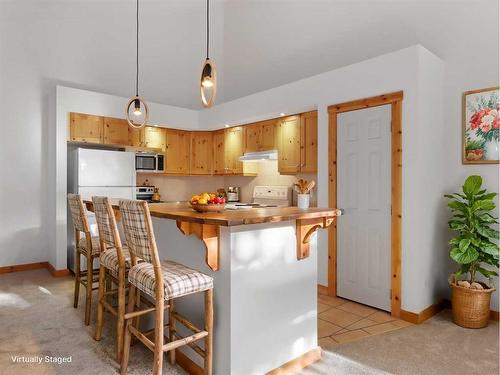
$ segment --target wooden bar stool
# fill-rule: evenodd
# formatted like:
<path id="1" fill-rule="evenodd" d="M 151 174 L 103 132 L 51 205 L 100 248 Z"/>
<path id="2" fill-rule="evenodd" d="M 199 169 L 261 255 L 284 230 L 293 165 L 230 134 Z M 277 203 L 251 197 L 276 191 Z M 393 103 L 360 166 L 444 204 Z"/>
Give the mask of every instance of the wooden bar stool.
<path id="1" fill-rule="evenodd" d="M 162 371 L 163 357 L 163 352 L 170 352 L 170 362 L 175 365 L 175 352 L 176 348 L 187 345 L 204 359 L 204 374 L 212 375 L 213 315 L 213 278 L 173 261 L 160 261 L 156 244 L 150 213 L 147 203 L 143 201 L 121 200 L 120 205 L 123 226 L 131 257 L 131 266 L 128 277 L 130 284 L 128 307 L 125 316 L 126 324 L 123 353 L 120 371 L 122 375 L 126 373 L 129 356 L 131 338 L 132 334 L 154 353 L 153 375 L 160 375 Z M 204 292 L 205 306 L 205 326 L 203 330 L 198 328 L 174 309 L 174 299 L 199 292 Z M 155 312 L 155 329 L 147 332 L 142 332 L 131 324 L 131 319 L 151 312 Z M 154 299 L 155 307 L 140 310 L 135 310 L 136 288 Z M 180 336 L 175 329 L 175 322 L 181 323 L 194 334 L 184 337 Z M 164 342 L 164 308 L 169 308 L 168 343 Z M 204 350 L 199 346 L 195 342 L 204 338 Z M 154 334 L 153 341 L 148 338 L 149 334 Z M 142 259 L 143 263 L 138 263 L 138 258 Z"/>
<path id="2" fill-rule="evenodd" d="M 100 249 L 99 237 L 91 235 L 86 209 L 79 194 L 68 194 L 68 201 L 75 233 L 75 278 L 74 301 L 74 308 L 78 307 L 80 283 L 86 288 L 85 319 L 85 325 L 89 325 L 90 321 L 92 298 L 92 291 L 96 289 L 92 285 L 98 280 L 93 277 L 98 275 L 93 270 L 93 262 L 95 258 L 99 257 Z M 81 259 L 82 254 L 86 258 L 87 264 L 87 271 L 81 272 Z M 80 237 L 83 231 L 84 237 Z"/>
<path id="3" fill-rule="evenodd" d="M 106 310 L 116 317 L 117 321 L 117 325 L 116 330 L 117 334 L 116 348 L 118 361 L 120 361 L 123 349 L 125 306 L 126 308 L 126 288 L 128 283 L 126 278 L 130 265 L 130 254 L 126 245 L 122 245 L 113 209 L 107 197 L 92 197 L 93 204 L 99 233 L 101 251 L 100 255 L 99 284 L 97 318 L 95 338 L 98 342 L 101 338 L 104 321 L 104 310 Z M 116 293 L 118 297 L 118 305 L 116 308 L 109 303 L 106 297 Z M 111 282 L 117 285 L 117 289 L 107 289 Z"/>

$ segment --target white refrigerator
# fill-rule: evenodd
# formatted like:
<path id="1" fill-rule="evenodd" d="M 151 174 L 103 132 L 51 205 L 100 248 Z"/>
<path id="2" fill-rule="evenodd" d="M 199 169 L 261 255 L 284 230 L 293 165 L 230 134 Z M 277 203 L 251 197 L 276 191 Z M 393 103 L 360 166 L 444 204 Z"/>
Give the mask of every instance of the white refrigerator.
<path id="1" fill-rule="evenodd" d="M 81 195 L 82 199 L 90 199 L 94 196 L 105 196 L 112 198 L 135 199 L 136 180 L 135 159 L 135 153 L 130 152 L 83 148 L 78 147 L 73 149 L 68 149 L 67 189 L 68 193 L 77 193 Z M 70 213 L 68 208 L 68 249 L 68 267 L 74 271 L 74 231 Z M 89 218 L 92 234 L 97 236 L 97 228 L 94 215 L 89 213 Z M 87 268 L 82 263 L 82 270 Z"/>

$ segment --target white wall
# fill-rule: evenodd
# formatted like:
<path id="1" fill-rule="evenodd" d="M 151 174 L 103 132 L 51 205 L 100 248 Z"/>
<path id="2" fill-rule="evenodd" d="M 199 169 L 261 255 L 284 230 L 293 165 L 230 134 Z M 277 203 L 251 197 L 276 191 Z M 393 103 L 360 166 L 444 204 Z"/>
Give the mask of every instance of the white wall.
<path id="1" fill-rule="evenodd" d="M 63 269 L 67 267 L 66 263 L 67 235 L 66 231 L 67 225 L 66 197 L 67 151 L 67 128 L 70 112 L 78 112 L 96 115 L 123 118 L 128 98 L 121 97 L 61 86 L 57 86 L 55 94 L 56 111 L 55 120 L 55 144 L 50 148 L 56 151 L 51 160 L 55 162 L 50 169 L 55 170 L 55 174 L 50 182 L 49 197 L 49 207 L 55 207 L 55 211 L 49 213 L 49 223 L 55 225 L 48 230 L 50 241 L 50 251 L 48 255 L 49 262 L 57 269 Z M 154 103 L 149 103 L 151 116 L 149 123 L 183 129 L 196 129 L 198 125 L 198 111 Z"/>

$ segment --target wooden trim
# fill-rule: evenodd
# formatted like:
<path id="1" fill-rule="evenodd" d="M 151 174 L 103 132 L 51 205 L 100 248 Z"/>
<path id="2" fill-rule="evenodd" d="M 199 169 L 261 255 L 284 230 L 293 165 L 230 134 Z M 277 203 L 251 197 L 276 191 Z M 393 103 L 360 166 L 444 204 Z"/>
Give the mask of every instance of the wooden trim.
<path id="1" fill-rule="evenodd" d="M 393 103 L 397 101 L 403 101 L 403 91 L 393 92 L 394 93 L 385 94 L 357 100 L 332 105 L 328 107 L 328 112 L 332 114 L 351 111 L 361 109 L 384 105 Z"/>
<path id="2" fill-rule="evenodd" d="M 1 274 L 26 271 L 38 269 L 46 269 L 50 272 L 53 277 L 62 277 L 67 276 L 71 274 L 69 269 L 56 270 L 50 263 L 45 261 L 46 262 L 39 262 L 31 263 L 16 265 L 0 267 L 0 274 Z"/>
<path id="3" fill-rule="evenodd" d="M 491 310 L 490 313 L 490 320 L 497 321 L 498 323 L 499 319 L 499 311 L 497 311 Z"/>
<path id="4" fill-rule="evenodd" d="M 390 104 L 392 129 L 391 138 L 391 203 L 392 207 L 391 220 L 391 315 L 399 318 L 401 311 L 401 240 L 402 206 L 402 109 L 403 91 L 391 93 L 353 101 L 328 106 L 329 119 L 329 207 L 337 207 L 337 117 L 339 113 Z M 328 294 L 335 297 L 337 293 L 337 283 L 336 279 L 337 271 L 337 232 L 336 223 L 330 227 L 328 246 Z"/>
<path id="5" fill-rule="evenodd" d="M 219 234 L 220 228 L 216 225 L 195 223 L 191 222 L 177 220 L 176 223 L 178 228 L 184 235 L 188 236 L 192 234 L 196 235 L 204 243 L 206 251 L 205 260 L 210 269 L 217 272 L 219 269 Z"/>
<path id="6" fill-rule="evenodd" d="M 321 359 L 321 347 L 317 347 L 284 364 L 277 368 L 266 373 L 266 375 L 282 375 L 292 373 L 299 371 L 304 368 Z"/>
<path id="7" fill-rule="evenodd" d="M 328 295 L 328 287 L 320 284 L 317 285 L 318 290 L 318 294 L 323 295 Z"/>
<path id="8" fill-rule="evenodd" d="M 190 358 L 178 349 L 176 349 L 175 352 L 176 363 L 182 368 L 189 374 L 194 375 L 204 375 L 205 373 L 203 369 Z"/>
<path id="9" fill-rule="evenodd" d="M 300 260 L 309 257 L 310 249 L 310 239 L 313 233 L 322 228 L 326 228 L 331 225 L 334 220 L 334 217 L 322 217 L 324 218 L 304 219 L 296 219 L 296 241 L 297 259 Z M 340 210 L 336 210 L 335 216 L 340 216 Z"/>
<path id="10" fill-rule="evenodd" d="M 450 307 L 451 305 L 449 300 L 444 299 L 430 306 L 423 310 L 419 313 L 415 313 L 403 310 L 400 311 L 400 319 L 410 322 L 414 324 L 420 324 L 438 313 L 444 309 Z"/>
<path id="11" fill-rule="evenodd" d="M 0 274 L 25 271 L 39 269 L 48 268 L 48 262 L 37 262 L 33 263 L 29 263 L 25 264 L 15 265 L 0 267 Z"/>
<path id="12" fill-rule="evenodd" d="M 71 273 L 69 269 L 66 269 L 56 270 L 52 264 L 48 262 L 47 263 L 47 268 L 53 277 L 62 277 L 69 276 Z"/>
<path id="13" fill-rule="evenodd" d="M 465 145 L 466 113 L 465 105 L 466 101 L 466 96 L 468 95 L 475 94 L 487 91 L 500 90 L 500 85 L 495 87 L 489 87 L 489 88 L 467 91 L 462 94 L 462 164 L 466 165 L 481 164 L 499 164 L 500 160 L 467 160 L 466 158 Z"/>

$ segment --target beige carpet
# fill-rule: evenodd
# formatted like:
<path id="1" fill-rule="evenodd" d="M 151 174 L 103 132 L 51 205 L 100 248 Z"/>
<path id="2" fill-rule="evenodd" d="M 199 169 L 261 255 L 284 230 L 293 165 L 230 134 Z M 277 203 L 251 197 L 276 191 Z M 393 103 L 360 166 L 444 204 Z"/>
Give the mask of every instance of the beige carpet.
<path id="1" fill-rule="evenodd" d="M 73 282 L 71 278 L 54 279 L 46 270 L 31 271 L 0 275 L 0 375 L 51 374 L 116 374 L 119 366 L 114 360 L 114 324 L 106 324 L 102 342 L 93 341 L 94 322 L 88 327 L 83 326 L 83 294 L 78 309 L 72 308 Z M 341 345 L 330 350 L 325 350 L 322 360 L 300 373 L 304 375 L 337 374 L 433 374 L 468 375 L 477 374 L 486 375 L 499 373 L 498 324 L 494 323 L 484 330 L 465 330 L 451 323 L 448 311 L 423 324 Z M 140 344 L 135 344 L 132 349 L 128 374 L 151 374 L 152 354 Z M 51 363 L 33 364 L 13 363 L 12 356 L 21 355 L 32 358 L 36 356 L 71 357 L 71 363 L 55 364 Z M 181 369 L 171 367 L 165 362 L 163 374 L 184 374 Z"/>

